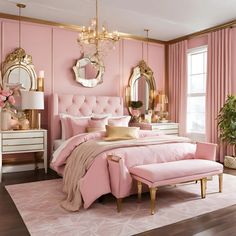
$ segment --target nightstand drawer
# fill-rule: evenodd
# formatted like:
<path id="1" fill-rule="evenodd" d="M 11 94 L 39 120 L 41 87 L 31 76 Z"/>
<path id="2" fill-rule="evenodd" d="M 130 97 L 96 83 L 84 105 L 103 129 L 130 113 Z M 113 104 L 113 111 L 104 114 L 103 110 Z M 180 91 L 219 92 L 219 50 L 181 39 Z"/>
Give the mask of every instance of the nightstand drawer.
<path id="1" fill-rule="evenodd" d="M 44 145 L 43 143 L 41 144 L 37 144 L 21 145 L 14 145 L 4 146 L 2 147 L 2 151 L 3 153 L 12 152 L 24 152 L 22 151 L 29 152 L 35 150 L 42 150 L 44 149 Z"/>
<path id="2" fill-rule="evenodd" d="M 20 145 L 25 145 L 38 144 L 42 144 L 44 143 L 44 139 L 42 138 L 21 138 L 23 139 L 17 138 L 13 138 L 15 139 L 3 139 L 2 143 L 3 145 L 3 146 Z"/>
<path id="3" fill-rule="evenodd" d="M 19 139 L 26 138 L 31 138 L 44 137 L 44 132 L 6 132 L 8 133 L 3 133 L 2 136 L 3 141 L 5 139 L 14 139 L 21 138 Z"/>

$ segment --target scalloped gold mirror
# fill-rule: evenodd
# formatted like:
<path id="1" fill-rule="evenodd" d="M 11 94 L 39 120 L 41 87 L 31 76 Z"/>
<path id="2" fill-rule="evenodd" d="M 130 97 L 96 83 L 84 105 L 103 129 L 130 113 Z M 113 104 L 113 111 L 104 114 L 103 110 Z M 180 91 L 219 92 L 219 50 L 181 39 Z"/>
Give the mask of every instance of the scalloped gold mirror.
<path id="1" fill-rule="evenodd" d="M 77 61 L 75 66 L 73 66 L 73 70 L 75 74 L 75 77 L 76 81 L 85 87 L 94 87 L 103 82 L 103 76 L 105 71 L 105 67 L 101 59 L 95 54 L 93 57 L 84 57 L 78 60 Z"/>
<path id="2" fill-rule="evenodd" d="M 13 84 L 21 84 L 21 85 L 24 89 L 25 90 L 29 91 L 30 90 L 36 90 L 37 86 L 37 78 L 33 63 L 32 62 L 32 58 L 31 56 L 26 54 L 23 48 L 17 48 L 17 49 L 8 55 L 3 63 L 2 71 L 3 77 L 3 86 L 5 86 Z"/>
<path id="3" fill-rule="evenodd" d="M 141 109 L 140 110 L 142 114 L 146 114 L 144 113 L 149 110 L 154 110 L 155 100 L 155 92 L 156 88 L 155 81 L 153 76 L 153 72 L 150 67 L 147 66 L 146 62 L 143 60 L 139 62 L 139 63 L 133 70 L 131 76 L 129 80 L 128 86 L 126 89 L 126 103 L 130 114 L 131 114 L 130 101 L 142 101 L 143 105 Z"/>

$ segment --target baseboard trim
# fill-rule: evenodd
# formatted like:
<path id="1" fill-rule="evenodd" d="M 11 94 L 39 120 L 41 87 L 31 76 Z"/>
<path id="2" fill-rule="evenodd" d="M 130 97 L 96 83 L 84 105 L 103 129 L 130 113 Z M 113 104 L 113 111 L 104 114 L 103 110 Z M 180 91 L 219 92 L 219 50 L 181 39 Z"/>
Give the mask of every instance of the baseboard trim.
<path id="1" fill-rule="evenodd" d="M 35 170 L 35 164 L 23 164 L 21 165 L 7 165 L 3 166 L 2 171 L 3 169 L 3 173 L 8 173 L 19 172 L 24 171 Z M 37 165 L 39 169 L 43 169 L 44 168 L 43 163 L 38 163 Z"/>

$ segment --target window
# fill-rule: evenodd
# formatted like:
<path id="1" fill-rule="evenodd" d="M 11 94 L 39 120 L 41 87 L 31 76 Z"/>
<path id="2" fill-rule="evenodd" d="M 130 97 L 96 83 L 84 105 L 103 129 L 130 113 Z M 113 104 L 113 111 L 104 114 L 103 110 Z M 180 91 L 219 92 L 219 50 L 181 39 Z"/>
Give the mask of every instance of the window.
<path id="1" fill-rule="evenodd" d="M 207 47 L 197 48 L 193 49 L 188 52 L 188 78 L 187 82 L 188 86 L 187 87 L 187 134 L 196 140 L 203 140 L 205 137 L 205 111 L 206 89 L 207 67 Z"/>

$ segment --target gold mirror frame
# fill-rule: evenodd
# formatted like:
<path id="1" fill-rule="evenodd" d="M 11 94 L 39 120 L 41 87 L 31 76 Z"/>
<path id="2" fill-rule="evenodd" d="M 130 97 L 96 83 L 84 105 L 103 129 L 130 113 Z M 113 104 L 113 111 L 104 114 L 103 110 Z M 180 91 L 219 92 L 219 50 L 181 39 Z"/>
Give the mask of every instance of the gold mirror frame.
<path id="1" fill-rule="evenodd" d="M 101 59 L 95 54 L 94 56 L 90 57 L 83 57 L 77 61 L 75 66 L 73 66 L 73 70 L 75 74 L 76 80 L 76 82 L 80 83 L 82 86 L 91 88 L 94 87 L 103 82 L 103 76 L 105 71 L 105 67 Z M 96 78 L 86 79 L 85 76 L 83 77 L 80 71 L 84 66 L 85 65 L 90 63 L 93 67 L 95 67 L 96 68 L 98 72 L 97 73 L 95 77 Z"/>
<path id="2" fill-rule="evenodd" d="M 132 116 L 130 104 L 131 100 L 132 102 L 133 93 L 133 89 L 135 82 L 143 76 L 144 76 L 149 87 L 149 95 L 148 110 L 154 110 L 155 102 L 155 93 L 156 89 L 155 80 L 153 76 L 153 72 L 149 66 L 148 66 L 144 60 L 143 60 L 139 62 L 138 66 L 134 67 L 131 76 L 129 80 L 128 86 L 126 89 L 126 104 L 129 112 Z"/>
<path id="3" fill-rule="evenodd" d="M 11 74 L 13 70 L 21 68 L 22 69 L 26 71 L 29 76 L 30 80 L 30 83 L 29 90 L 36 90 L 37 88 L 37 76 L 35 71 L 34 66 L 32 62 L 32 56 L 26 54 L 24 49 L 22 48 L 17 48 L 17 49 L 12 52 L 13 53 L 8 54 L 4 62 L 3 63 L 2 71 L 3 75 L 3 86 L 5 86 L 7 84 L 11 84 L 9 80 L 10 78 L 10 74 Z M 23 78 L 19 78 L 19 83 L 22 84 L 23 84 L 20 80 Z"/>

